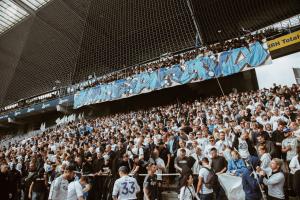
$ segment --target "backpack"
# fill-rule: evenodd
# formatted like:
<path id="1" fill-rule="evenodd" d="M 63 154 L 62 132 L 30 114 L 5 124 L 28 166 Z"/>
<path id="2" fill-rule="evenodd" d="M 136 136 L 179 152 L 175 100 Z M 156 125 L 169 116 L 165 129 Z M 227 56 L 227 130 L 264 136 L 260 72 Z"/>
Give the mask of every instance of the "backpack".
<path id="1" fill-rule="evenodd" d="M 206 187 L 206 188 L 210 189 L 217 188 L 219 183 L 218 181 L 218 177 L 214 171 L 213 170 L 206 167 L 204 167 L 205 169 L 209 171 L 209 173 L 207 177 L 207 181 L 204 183 Z"/>

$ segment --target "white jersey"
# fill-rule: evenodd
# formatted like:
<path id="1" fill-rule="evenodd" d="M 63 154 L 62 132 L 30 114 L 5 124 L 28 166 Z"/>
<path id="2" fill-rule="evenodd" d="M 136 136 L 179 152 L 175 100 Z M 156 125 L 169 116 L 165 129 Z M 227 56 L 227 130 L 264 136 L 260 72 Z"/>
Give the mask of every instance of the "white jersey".
<path id="1" fill-rule="evenodd" d="M 76 200 L 80 198 L 81 197 L 83 197 L 83 190 L 81 184 L 80 185 L 79 181 L 75 181 L 71 182 L 68 186 L 68 193 L 67 200 Z"/>
<path id="2" fill-rule="evenodd" d="M 137 199 L 136 194 L 137 193 L 140 191 L 140 188 L 135 178 L 127 176 L 124 176 L 120 178 L 116 180 L 116 181 L 114 184 L 113 191 L 112 195 L 120 200 L 130 200 Z"/>
<path id="3" fill-rule="evenodd" d="M 68 184 L 69 184 L 68 180 L 64 179 L 63 176 L 63 175 L 61 175 L 53 181 L 50 188 L 49 197 L 48 199 L 51 200 L 59 200 L 66 199 L 68 195 Z"/>
<path id="4" fill-rule="evenodd" d="M 246 141 L 241 139 L 242 138 L 237 139 L 239 140 L 238 151 L 240 155 L 243 159 L 247 159 L 250 155 L 248 148 L 248 145 Z"/>
<path id="5" fill-rule="evenodd" d="M 286 159 L 287 161 L 291 161 L 293 157 L 295 157 L 297 154 L 297 137 L 292 137 L 294 136 L 286 138 L 282 141 L 282 147 L 287 148 L 289 146 L 291 147 L 291 151 L 290 149 L 286 154 Z"/>

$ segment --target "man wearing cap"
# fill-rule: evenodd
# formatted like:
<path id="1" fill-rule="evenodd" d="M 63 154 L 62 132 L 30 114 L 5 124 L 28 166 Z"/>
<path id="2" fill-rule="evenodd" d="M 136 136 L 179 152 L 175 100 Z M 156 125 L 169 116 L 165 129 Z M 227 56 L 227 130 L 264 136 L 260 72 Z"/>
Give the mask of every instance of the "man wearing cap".
<path id="1" fill-rule="evenodd" d="M 116 180 L 114 184 L 113 191 L 112 195 L 114 200 L 136 200 L 137 198 L 136 194 L 140 191 L 140 188 L 135 178 L 131 177 L 128 176 L 128 171 L 127 167 L 123 166 L 121 166 L 118 171 L 120 176 L 120 178 Z"/>

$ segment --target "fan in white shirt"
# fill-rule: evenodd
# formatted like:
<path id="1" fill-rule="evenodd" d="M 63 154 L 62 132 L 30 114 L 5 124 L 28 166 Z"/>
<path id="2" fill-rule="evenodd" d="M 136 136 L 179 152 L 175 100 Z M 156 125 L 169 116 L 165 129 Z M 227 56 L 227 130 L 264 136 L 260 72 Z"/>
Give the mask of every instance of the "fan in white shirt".
<path id="1" fill-rule="evenodd" d="M 286 159 L 287 161 L 291 161 L 292 158 L 297 155 L 297 137 L 293 136 L 292 133 L 293 132 L 289 132 L 285 134 L 286 138 L 282 141 L 282 152 L 285 153 L 286 153 Z"/>
<path id="2" fill-rule="evenodd" d="M 151 157 L 150 162 L 155 163 L 155 164 L 157 167 L 156 174 L 158 174 L 157 176 L 157 180 L 162 181 L 162 175 L 159 174 L 163 174 L 163 173 L 165 170 L 165 165 L 164 160 L 159 157 L 159 153 L 157 149 L 155 149 L 152 154 L 152 159 Z"/>
<path id="3" fill-rule="evenodd" d="M 197 187 L 197 193 L 203 194 L 206 195 L 214 193 L 212 188 L 207 188 L 205 183 L 207 183 L 207 181 L 211 168 L 209 165 L 209 162 L 207 158 L 206 157 L 202 159 L 203 168 L 200 169 L 199 174 L 198 182 Z"/>
<path id="4" fill-rule="evenodd" d="M 261 161 L 260 167 L 263 171 L 264 170 L 270 167 L 269 166 L 269 165 L 271 161 L 271 157 L 269 153 L 267 153 L 267 149 L 266 149 L 265 145 L 259 145 L 258 150 L 257 148 L 258 152 L 258 153 L 260 157 L 260 163 Z"/>
<path id="5" fill-rule="evenodd" d="M 128 145 L 126 153 L 128 154 L 131 159 L 133 159 L 134 154 L 135 155 L 138 155 L 140 159 L 142 159 L 144 155 L 143 148 L 141 147 L 136 147 L 138 146 L 134 145 L 134 142 L 129 142 L 129 145 Z"/>
<path id="6" fill-rule="evenodd" d="M 210 151 L 212 148 L 216 148 L 217 150 L 217 147 L 215 143 L 215 140 L 213 136 L 210 136 L 209 139 L 209 144 L 206 145 L 204 152 L 204 156 L 209 157 L 207 158 L 211 158 Z"/>
<path id="7" fill-rule="evenodd" d="M 198 174 L 201 168 L 201 163 L 202 163 L 201 161 L 204 156 L 202 153 L 202 151 L 200 147 L 199 146 L 195 148 L 195 152 L 191 155 L 195 160 L 195 162 L 192 168 L 193 174 Z"/>
<path id="8" fill-rule="evenodd" d="M 194 186 L 193 185 L 193 176 L 191 175 L 187 176 L 189 177 L 184 177 L 183 184 L 183 185 L 180 189 L 179 200 L 192 200 L 196 199 L 199 200 L 199 198 L 196 193 L 195 190 Z"/>
<path id="9" fill-rule="evenodd" d="M 84 192 L 82 186 L 83 186 L 87 185 L 87 182 L 88 180 L 86 176 L 83 176 L 79 179 L 81 180 L 71 182 L 68 186 L 68 191 L 67 200 L 84 200 L 83 195 Z"/>
<path id="10" fill-rule="evenodd" d="M 201 132 L 198 132 L 197 135 L 197 141 L 200 147 L 200 148 L 204 150 L 206 147 L 206 146 L 209 142 L 205 134 L 201 134 Z"/>
<path id="11" fill-rule="evenodd" d="M 227 147 L 231 147 L 232 145 L 232 143 L 228 140 L 227 139 L 225 136 L 226 136 L 225 133 L 226 132 L 221 131 L 219 134 L 219 139 L 216 143 L 216 145 L 218 152 L 220 152 L 224 151 Z"/>
<path id="12" fill-rule="evenodd" d="M 189 157 L 191 153 L 189 149 L 187 148 L 186 147 L 186 142 L 184 140 L 180 140 L 179 143 L 179 147 L 180 147 L 177 151 L 177 157 L 179 157 L 180 151 L 181 149 L 185 149 L 186 152 L 186 156 Z"/>
<path id="13" fill-rule="evenodd" d="M 295 174 L 296 171 L 300 170 L 300 164 L 299 159 L 300 161 L 299 157 L 300 153 L 300 146 L 298 146 L 298 155 L 294 156 L 290 162 L 289 167 L 291 171 L 290 172 L 291 174 Z"/>

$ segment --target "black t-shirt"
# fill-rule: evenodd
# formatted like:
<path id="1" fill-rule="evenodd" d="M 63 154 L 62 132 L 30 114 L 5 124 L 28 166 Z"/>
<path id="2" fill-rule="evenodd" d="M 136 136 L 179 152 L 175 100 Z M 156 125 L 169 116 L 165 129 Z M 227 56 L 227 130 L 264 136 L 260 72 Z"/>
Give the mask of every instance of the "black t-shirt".
<path id="1" fill-rule="evenodd" d="M 120 160 L 118 163 L 117 169 L 118 168 L 120 168 L 122 166 L 126 166 L 131 172 L 133 165 L 133 163 L 131 159 L 127 160 L 129 161 Z"/>
<path id="2" fill-rule="evenodd" d="M 9 179 L 8 174 L 5 174 L 0 172 L 0 198 L 3 199 L 8 199 L 9 190 L 8 185 L 9 187 Z"/>
<path id="3" fill-rule="evenodd" d="M 126 148 L 120 148 L 122 149 L 118 149 L 116 152 L 116 157 L 117 159 L 122 158 L 122 157 L 126 152 Z"/>
<path id="4" fill-rule="evenodd" d="M 266 140 L 270 140 L 270 136 L 269 136 L 268 132 L 264 131 L 260 132 L 253 132 L 252 134 L 252 138 L 251 138 L 254 145 L 257 145 L 258 143 L 257 137 L 260 136 L 262 136 L 266 138 Z"/>
<path id="5" fill-rule="evenodd" d="M 85 162 L 83 165 L 82 170 L 83 174 L 89 174 L 93 172 L 93 167 L 91 162 Z"/>
<path id="6" fill-rule="evenodd" d="M 217 158 L 212 158 L 212 163 L 211 167 L 214 169 L 215 173 L 217 173 L 223 170 L 225 166 L 226 168 L 227 166 L 227 162 L 224 157 L 220 156 L 215 157 Z"/>
<path id="7" fill-rule="evenodd" d="M 281 148 L 282 148 L 281 145 L 277 145 L 276 143 L 282 143 L 282 142 L 285 138 L 284 133 L 282 131 L 276 130 L 275 130 L 272 135 L 272 140 L 274 143 L 276 150 L 276 151 L 278 155 L 277 155 L 274 157 L 281 158 L 283 157 L 281 156 L 285 157 L 286 155 L 286 153 L 282 153 Z"/>
<path id="8" fill-rule="evenodd" d="M 289 116 L 285 114 L 283 116 L 288 119 L 289 119 L 293 122 L 295 122 L 295 120 L 297 116 L 297 114 L 293 112 L 291 112 Z"/>
<path id="9" fill-rule="evenodd" d="M 280 142 L 278 143 L 282 143 L 282 142 L 285 138 L 284 133 L 282 131 L 276 130 L 275 130 L 272 135 L 272 141 L 275 143 Z"/>
<path id="10" fill-rule="evenodd" d="M 46 189 L 45 181 L 44 177 L 40 178 L 41 177 L 36 177 L 33 181 L 34 184 L 33 185 L 32 191 L 34 192 L 38 192 L 41 193 L 46 192 L 47 188 Z"/>
<path id="11" fill-rule="evenodd" d="M 164 147 L 164 148 L 161 149 L 159 155 L 159 157 L 163 159 L 165 164 L 169 163 L 167 162 L 168 160 L 168 155 L 170 155 L 170 153 L 168 149 Z"/>
<path id="12" fill-rule="evenodd" d="M 179 157 L 178 156 L 175 160 L 175 162 L 178 166 L 179 167 L 182 169 L 182 172 L 179 173 L 183 174 L 187 174 L 191 173 L 191 166 L 189 166 L 190 162 L 190 161 L 189 157 L 184 157 L 183 159 Z"/>
<path id="13" fill-rule="evenodd" d="M 97 157 L 93 162 L 92 166 L 93 170 L 93 173 L 98 173 L 101 169 L 102 171 L 105 162 L 103 157 L 99 159 Z"/>
<path id="14" fill-rule="evenodd" d="M 138 165 L 139 167 L 139 171 L 138 169 L 137 174 L 145 173 L 146 172 L 145 169 L 146 171 L 146 166 L 145 166 L 143 161 L 141 160 L 139 160 L 138 163 L 134 163 L 133 161 L 132 166 L 132 170 L 134 170 Z"/>
<path id="15" fill-rule="evenodd" d="M 19 188 L 17 187 L 20 187 L 21 181 L 21 177 L 22 179 L 20 172 L 16 170 L 11 170 L 13 171 L 10 171 L 8 175 L 9 179 L 9 188 L 11 193 L 17 192 L 15 191 Z"/>
<path id="16" fill-rule="evenodd" d="M 144 180 L 143 187 L 144 189 L 145 187 L 148 191 L 149 192 L 148 195 L 150 198 L 150 200 L 153 200 L 158 199 L 158 185 L 157 176 L 154 174 L 153 176 L 147 175 Z"/>

